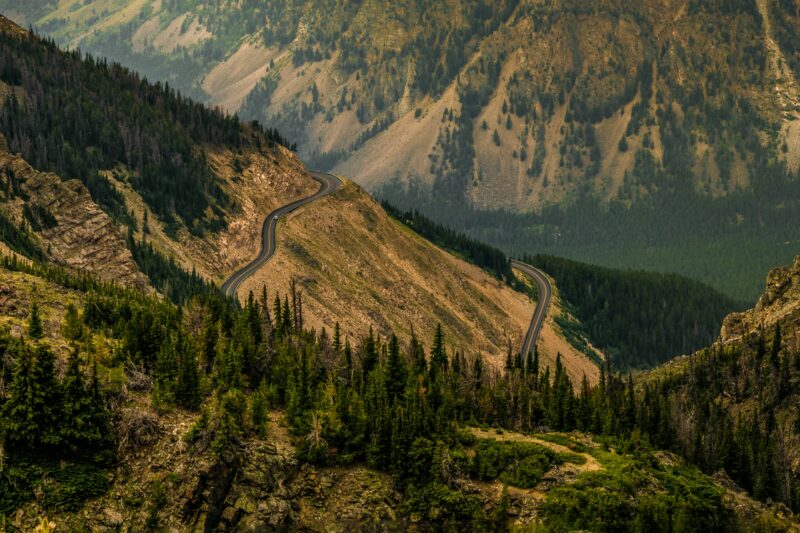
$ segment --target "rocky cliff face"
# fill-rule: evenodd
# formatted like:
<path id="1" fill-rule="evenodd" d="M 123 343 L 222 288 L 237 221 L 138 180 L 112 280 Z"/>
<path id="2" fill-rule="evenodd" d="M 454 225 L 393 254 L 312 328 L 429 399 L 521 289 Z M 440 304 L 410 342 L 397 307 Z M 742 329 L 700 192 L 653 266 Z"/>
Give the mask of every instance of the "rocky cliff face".
<path id="1" fill-rule="evenodd" d="M 779 321 L 784 329 L 788 326 L 792 331 L 800 329 L 800 256 L 797 256 L 791 266 L 784 266 L 773 269 L 767 276 L 765 291 L 753 309 L 743 312 L 731 314 L 724 319 L 720 335 L 720 342 L 726 344 L 739 340 L 745 335 L 759 328 L 763 328 L 768 331 Z"/>
<path id="2" fill-rule="evenodd" d="M 141 274 L 123 238 L 122 231 L 94 201 L 85 186 L 76 180 L 62 181 L 56 174 L 39 172 L 21 158 L 0 150 L 0 208 L 17 223 L 28 226 L 38 238 L 40 247 L 52 261 L 75 270 L 92 274 L 103 280 L 116 282 L 129 286 L 144 288 L 148 283 L 146 277 Z"/>

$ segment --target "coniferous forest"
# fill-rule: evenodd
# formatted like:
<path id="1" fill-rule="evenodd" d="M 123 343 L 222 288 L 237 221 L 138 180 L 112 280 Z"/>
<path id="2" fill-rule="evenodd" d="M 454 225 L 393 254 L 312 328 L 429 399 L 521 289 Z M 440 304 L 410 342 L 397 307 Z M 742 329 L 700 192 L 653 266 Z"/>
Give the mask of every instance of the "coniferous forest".
<path id="1" fill-rule="evenodd" d="M 24 39 L 2 32 L 0 36 L 0 80 L 15 88 L 22 88 L 23 97 L 14 90 L 0 109 L 0 132 L 5 136 L 11 153 L 20 153 L 34 168 L 59 174 L 64 179 L 81 179 L 89 189 L 94 199 L 113 216 L 125 213 L 124 201 L 101 172 L 123 165 L 131 170 L 130 182 L 155 213 L 172 227 L 181 220 L 194 233 L 216 229 L 222 224 L 222 210 L 229 202 L 206 158 L 203 145 L 223 145 L 234 148 L 260 139 L 244 135 L 244 127 L 237 117 L 229 116 L 186 98 L 167 85 L 150 83 L 124 67 L 75 52 L 63 52 L 51 41 L 43 39 Z M 275 130 L 264 132 L 265 143 L 288 144 Z"/>
<path id="2" fill-rule="evenodd" d="M 532 249 L 602 250 L 617 238 L 647 255 L 656 243 L 692 248 L 738 236 L 748 245 L 772 230 L 771 238 L 790 244 L 795 236 L 800 203 L 800 182 L 785 166 L 762 154 L 751 160 L 761 177 L 753 186 L 718 198 L 698 193 L 689 181 L 689 135 L 671 106 L 660 112 L 665 156 L 660 168 L 643 149 L 636 156 L 636 183 L 653 189 L 640 198 L 631 181 L 610 204 L 599 204 L 591 191 L 576 191 L 574 202 L 527 214 L 477 210 L 463 201 L 474 161 L 473 126 L 493 93 L 461 84 L 459 71 L 478 51 L 469 34 L 490 35 L 517 11 L 517 2 L 470 3 L 471 24 L 453 32 L 418 37 L 413 46 L 437 50 L 420 58 L 416 89 L 438 96 L 455 80 L 463 96 L 462 117 L 449 108 L 443 119 L 459 126 L 446 134 L 431 191 L 414 182 L 389 184 L 382 193 L 399 204 L 383 206 L 399 223 L 494 275 L 483 284 L 529 290 L 513 273 L 508 252 L 550 274 L 565 314 L 551 317 L 554 334 L 567 342 L 572 327 L 606 354 L 582 376 L 545 342 L 541 352 L 516 353 L 511 338 L 504 358 L 485 356 L 481 347 L 453 345 L 457 333 L 440 324 L 428 339 L 414 332 L 399 337 L 375 315 L 341 327 L 334 310 L 323 321 L 334 328 L 313 327 L 303 291 L 320 300 L 331 294 L 319 279 L 291 279 L 288 287 L 252 292 L 242 301 L 226 297 L 215 284 L 163 253 L 158 239 L 136 238 L 137 219 L 114 180 L 126 180 L 163 223 L 165 240 L 184 227 L 198 237 L 222 230 L 238 189 L 228 196 L 205 150 L 271 149 L 288 143 L 278 132 L 193 102 L 166 84 L 153 83 L 122 67 L 0 28 L 0 148 L 64 179 L 80 179 L 113 221 L 127 225 L 127 248 L 152 287 L 134 290 L 46 262 L 43 231 L 60 225 L 45 207 L 26 203 L 12 171 L 5 190 L 28 223 L 0 212 L 0 239 L 13 253 L 0 259 L 0 529 L 16 532 L 26 513 L 89 521 L 92 501 L 115 498 L 130 520 L 153 532 L 167 528 L 163 509 L 168 486 L 210 515 L 220 515 L 229 496 L 234 515 L 203 523 L 205 530 L 233 529 L 249 506 L 232 487 L 246 456 L 258 445 L 291 466 L 291 477 L 303 472 L 363 470 L 391 486 L 392 527 L 425 531 L 502 531 L 516 528 L 510 493 L 531 497 L 535 531 L 729 532 L 778 530 L 800 512 L 800 476 L 795 465 L 800 442 L 800 360 L 795 309 L 768 328 L 740 315 L 742 330 L 713 345 L 723 316 L 743 305 L 701 283 L 675 275 L 607 269 L 546 255 L 522 256 Z M 570 137 L 581 137 L 587 151 L 587 178 L 600 172 L 599 148 L 593 124 L 638 95 L 628 130 L 641 129 L 656 67 L 646 60 L 618 99 L 592 104 L 577 90 L 569 96 Z M 320 39 L 341 42 L 343 72 L 359 77 L 369 64 L 360 46 L 333 26 Z M 360 123 L 389 104 L 377 91 L 365 103 L 343 90 L 339 112 L 352 108 Z M 797 287 L 797 276 L 782 269 L 768 287 L 777 301 Z M 293 66 L 325 59 L 321 40 L 293 51 Z M 247 0 L 239 7 L 300 20 L 300 11 Z M 315 84 L 295 126 L 303 127 L 322 109 Z M 531 103 L 518 95 L 503 111 L 507 132 Z M 393 124 L 393 116 L 376 121 L 354 139 L 354 150 Z M 152 475 L 152 494 L 122 495 L 119 486 Z M 263 484 L 288 493 L 269 461 L 261 461 Z M 290 43 L 297 37 L 279 24 L 264 30 L 262 39 Z M 480 59 L 477 69 L 497 82 L 504 64 Z M 152 456 L 165 449 L 171 460 L 205 462 L 192 472 Z M 544 144 L 532 145 L 530 178 L 541 172 Z M 216 6 L 214 14 L 241 23 L 245 11 Z M 716 161 L 723 178 L 735 157 L 724 153 Z M 543 113 L 552 113 L 556 95 L 539 95 Z M 479 292 L 464 314 L 491 303 Z M 189 9 L 183 0 L 164 0 L 164 10 Z M 757 17 L 749 3 L 738 1 L 730 8 Z M 583 165 L 580 153 L 564 150 L 561 158 Z M 484 125 L 496 146 L 507 141 Z M 223 50 L 207 43 L 204 54 L 221 55 Z M 259 89 L 269 95 L 276 87 L 264 81 Z M 776 38 L 786 42 L 788 30 L 781 26 Z M 735 119 L 725 108 L 716 121 Z M 369 290 L 396 290 L 373 282 Z M 748 248 L 743 264 L 759 254 Z M 441 54 L 449 40 L 457 51 Z"/>
<path id="3" fill-rule="evenodd" d="M 567 301 L 589 338 L 610 357 L 615 369 L 651 368 L 675 356 L 690 353 L 711 344 L 717 336 L 722 319 L 729 313 L 742 306 L 704 284 L 676 275 L 610 269 L 550 256 L 539 255 L 522 259 L 544 271 L 555 279 L 560 293 Z"/>
<path id="4" fill-rule="evenodd" d="M 6 465 L 0 474 L 0 513 L 8 513 L 32 496 L 38 477 L 50 476 L 55 480 L 46 486 L 43 503 L 47 509 L 77 509 L 82 501 L 108 489 L 106 471 L 115 461 L 113 414 L 120 393 L 117 375 L 134 376 L 158 410 L 183 409 L 200 413 L 186 440 L 189 445 L 222 457 L 248 439 L 270 434 L 266 411 L 282 409 L 303 460 L 322 465 L 363 463 L 391 474 L 407 499 L 407 507 L 442 528 L 467 523 L 476 529 L 493 529 L 504 521 L 484 511 L 478 500 L 452 485 L 455 472 L 481 480 L 502 479 L 511 486 L 534 487 L 549 466 L 576 459 L 530 445 L 482 442 L 473 456 L 463 448 L 475 442 L 467 427 L 487 425 L 523 432 L 543 429 L 588 432 L 621 452 L 619 467 L 554 490 L 543 509 L 545 524 L 555 530 L 588 528 L 614 532 L 646 525 L 654 531 L 682 531 L 686 523 L 701 531 L 728 531 L 735 525 L 722 504 L 720 490 L 689 466 L 661 467 L 649 473 L 656 448 L 672 450 L 710 474 L 723 467 L 733 480 L 762 500 L 772 499 L 797 509 L 798 480 L 781 466 L 787 459 L 772 409 L 796 400 L 800 389 L 800 356 L 782 344 L 779 331 L 732 348 L 698 355 L 690 371 L 661 377 L 657 374 L 640 386 L 605 367 L 597 385 L 573 385 L 559 359 L 554 368 L 542 366 L 537 353 L 511 355 L 501 369 L 479 356 L 450 348 L 441 326 L 433 339 L 379 337 L 369 330 L 360 338 L 344 338 L 338 329 L 315 331 L 304 326 L 301 293 L 251 295 L 242 306 L 210 293 L 177 295 L 178 304 L 66 273 L 60 269 L 4 259 L 3 268 L 38 276 L 82 293 L 83 306 L 68 308 L 60 330 L 71 346 L 66 370 L 60 378 L 35 302 L 31 310 L 24 339 L 0 333 L 0 358 L 4 363 L 0 427 L 5 444 Z M 764 416 L 734 418 L 714 401 L 719 393 L 741 398 L 757 395 Z M 648 490 L 653 477 L 669 489 L 635 498 L 625 496 Z M 95 338 L 105 338 L 116 347 L 109 355 L 97 354 Z M 698 413 L 688 425 L 682 423 L 688 412 Z"/>

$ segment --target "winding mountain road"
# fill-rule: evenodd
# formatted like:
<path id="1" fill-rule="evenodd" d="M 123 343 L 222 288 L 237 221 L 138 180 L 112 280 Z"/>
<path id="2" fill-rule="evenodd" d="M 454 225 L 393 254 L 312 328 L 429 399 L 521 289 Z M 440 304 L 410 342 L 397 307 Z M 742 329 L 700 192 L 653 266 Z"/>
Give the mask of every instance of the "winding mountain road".
<path id="1" fill-rule="evenodd" d="M 262 227 L 262 242 L 260 254 L 252 261 L 233 274 L 222 284 L 221 289 L 226 296 L 235 298 L 241 284 L 264 265 L 274 254 L 276 250 L 276 228 L 281 217 L 285 216 L 299 208 L 315 201 L 334 192 L 342 185 L 342 181 L 334 175 L 326 173 L 312 172 L 312 177 L 321 184 L 319 191 L 310 197 L 298 200 L 274 210 L 266 218 Z M 521 354 L 526 355 L 533 350 L 545 321 L 552 294 L 552 287 L 547 277 L 539 270 L 525 263 L 515 260 L 511 260 L 511 266 L 521 271 L 532 279 L 538 287 L 539 297 L 532 319 L 521 349 Z"/>
<path id="2" fill-rule="evenodd" d="M 262 229 L 262 247 L 258 257 L 232 275 L 222 284 L 221 289 L 226 296 L 235 298 L 242 283 L 265 264 L 274 254 L 276 250 L 276 229 L 280 218 L 307 204 L 315 201 L 334 192 L 342 185 L 342 181 L 333 174 L 313 172 L 312 176 L 321 186 L 318 192 L 309 197 L 295 201 L 272 211 L 265 219 Z"/>
<path id="3" fill-rule="evenodd" d="M 537 286 L 539 295 L 538 302 L 520 352 L 523 356 L 527 356 L 534 349 L 545 320 L 551 299 L 552 295 L 552 287 L 548 278 L 543 272 L 530 265 L 511 259 L 511 266 L 521 271 L 532 279 Z"/>

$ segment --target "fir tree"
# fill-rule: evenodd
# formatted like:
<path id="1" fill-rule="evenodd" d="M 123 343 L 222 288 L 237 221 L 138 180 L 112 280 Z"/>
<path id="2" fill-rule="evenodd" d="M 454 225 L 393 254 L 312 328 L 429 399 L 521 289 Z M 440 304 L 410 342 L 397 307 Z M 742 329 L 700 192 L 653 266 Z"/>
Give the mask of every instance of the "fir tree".
<path id="1" fill-rule="evenodd" d="M 480 389 L 482 385 L 483 373 L 483 364 L 482 357 L 479 353 L 475 358 L 473 366 L 473 375 L 474 387 L 476 390 Z"/>
<path id="2" fill-rule="evenodd" d="M 44 345 L 40 345 L 35 348 L 34 355 L 33 378 L 37 392 L 33 397 L 34 409 L 37 415 L 41 429 L 41 443 L 48 446 L 57 446 L 60 442 L 59 430 L 61 423 L 61 386 L 57 379 L 55 365 L 56 359 L 54 354 L 50 348 Z"/>
<path id="3" fill-rule="evenodd" d="M 201 395 L 199 377 L 196 358 L 193 351 L 186 346 L 183 346 L 179 353 L 179 365 L 174 394 L 176 403 L 179 405 L 188 409 L 197 409 L 201 401 Z"/>
<path id="4" fill-rule="evenodd" d="M 32 305 L 28 323 L 28 336 L 30 339 L 37 340 L 43 338 L 44 333 L 43 330 L 43 326 L 40 314 L 38 303 L 34 301 Z"/>
<path id="5" fill-rule="evenodd" d="M 341 338 L 341 334 L 340 325 L 338 321 L 335 324 L 334 334 L 333 341 L 333 349 L 335 354 L 340 354 L 342 349 Z"/>
<path id="6" fill-rule="evenodd" d="M 419 375 L 427 372 L 427 362 L 425 356 L 424 348 L 417 338 L 415 332 L 412 327 L 411 338 L 409 348 L 409 353 L 410 353 L 414 368 L 414 372 Z"/>
<path id="7" fill-rule="evenodd" d="M 32 351 L 28 347 L 23 345 L 17 350 L 10 397 L 2 406 L 5 422 L 2 427 L 4 431 L 4 439 L 8 445 L 8 450 L 22 450 L 26 448 L 33 449 L 38 445 L 41 420 L 37 408 L 40 403 L 36 400 L 40 393 L 34 377 L 34 359 Z"/>
<path id="8" fill-rule="evenodd" d="M 76 341 L 80 340 L 83 338 L 85 327 L 81 318 L 75 306 L 70 303 L 67 306 L 62 326 L 62 333 L 66 339 Z"/>
<path id="9" fill-rule="evenodd" d="M 434 381 L 440 372 L 446 370 L 447 364 L 447 357 L 444 344 L 444 337 L 441 324 L 437 324 L 437 325 L 432 348 L 430 354 L 429 374 L 432 381 Z"/>
<path id="10" fill-rule="evenodd" d="M 389 351 L 387 363 L 387 385 L 390 402 L 394 403 L 398 398 L 402 396 L 404 390 L 406 378 L 406 372 L 405 363 L 400 355 L 399 344 L 397 337 L 392 335 L 389 345 Z"/>
<path id="11" fill-rule="evenodd" d="M 268 397 L 269 393 L 266 380 L 263 379 L 257 390 L 252 394 L 251 403 L 251 422 L 255 432 L 261 436 L 265 436 L 268 417 Z"/>
<path id="12" fill-rule="evenodd" d="M 74 453 L 80 450 L 85 451 L 95 449 L 106 440 L 105 434 L 108 428 L 104 425 L 98 425 L 95 414 L 97 407 L 94 403 L 98 400 L 93 397 L 92 391 L 87 387 L 83 372 L 80 367 L 80 359 L 77 349 L 73 349 L 68 359 L 66 374 L 62 383 L 63 395 L 62 410 L 61 439 Z"/>
<path id="13" fill-rule="evenodd" d="M 370 327 L 368 336 L 365 340 L 362 350 L 362 383 L 366 384 L 367 382 L 368 375 L 377 364 L 378 360 L 378 354 L 373 332 L 372 328 Z"/>

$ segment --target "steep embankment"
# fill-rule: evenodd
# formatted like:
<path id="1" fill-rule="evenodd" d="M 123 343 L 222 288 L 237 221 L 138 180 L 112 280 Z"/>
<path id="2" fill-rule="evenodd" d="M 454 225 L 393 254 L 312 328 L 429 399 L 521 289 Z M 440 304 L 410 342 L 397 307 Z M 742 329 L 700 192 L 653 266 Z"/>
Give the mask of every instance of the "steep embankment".
<path id="1" fill-rule="evenodd" d="M 32 237 L 39 250 L 50 260 L 76 270 L 94 275 L 104 280 L 142 288 L 147 285 L 147 279 L 141 273 L 126 245 L 123 235 L 114 224 L 112 220 L 92 199 L 86 187 L 77 180 L 63 181 L 55 174 L 38 172 L 19 156 L 11 155 L 0 147 L 0 214 Z"/>
<path id="2" fill-rule="evenodd" d="M 518 350 L 529 323 L 534 306 L 528 297 L 512 289 L 482 270 L 436 247 L 387 215 L 369 195 L 354 183 L 347 181 L 340 190 L 289 216 L 277 229 L 278 249 L 272 260 L 243 284 L 239 293 L 242 297 L 252 290 L 257 296 L 265 285 L 271 298 L 277 293 L 285 293 L 293 277 L 302 295 L 304 317 L 309 325 L 331 330 L 338 321 L 344 334 L 359 339 L 371 326 L 381 336 L 394 332 L 403 337 L 410 336 L 412 329 L 425 343 L 432 339 L 437 323 L 441 323 L 451 346 L 466 353 L 483 353 L 498 367 L 503 364 L 510 343 L 513 350 Z M 585 373 L 591 382 L 597 379 L 597 366 L 556 334 L 552 322 L 547 322 L 539 348 L 542 355 L 542 364 L 554 367 L 556 357 L 560 352 L 576 383 Z"/>
<path id="3" fill-rule="evenodd" d="M 661 431 L 654 431 L 649 435 L 656 446 L 670 445 L 708 471 L 724 470 L 734 482 L 761 500 L 772 500 L 794 507 L 800 478 L 800 414 L 798 407 L 800 393 L 800 256 L 790 266 L 777 268 L 769 273 L 764 293 L 753 310 L 729 315 L 724 321 L 719 339 L 714 345 L 691 355 L 678 358 L 639 377 L 639 385 L 645 389 L 645 399 L 662 398 L 660 406 L 649 405 L 642 412 L 678 429 L 673 442 L 661 441 Z"/>

